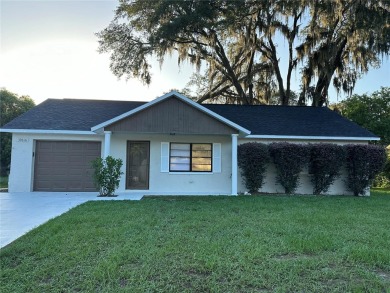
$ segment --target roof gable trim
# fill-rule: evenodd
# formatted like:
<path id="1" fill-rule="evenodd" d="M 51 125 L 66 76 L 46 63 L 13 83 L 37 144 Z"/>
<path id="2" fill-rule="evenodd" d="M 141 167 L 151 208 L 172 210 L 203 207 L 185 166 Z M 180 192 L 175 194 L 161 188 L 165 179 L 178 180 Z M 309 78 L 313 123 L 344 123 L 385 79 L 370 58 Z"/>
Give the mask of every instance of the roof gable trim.
<path id="1" fill-rule="evenodd" d="M 96 132 L 105 127 L 118 121 L 128 117 L 134 114 L 152 106 L 164 100 L 173 96 L 201 111 L 222 122 L 241 132 L 246 136 L 252 132 L 231 121 L 218 114 L 195 102 L 175 91 L 172 91 L 152 101 L 134 109 L 111 119 L 95 126 L 91 128 L 91 131 Z"/>

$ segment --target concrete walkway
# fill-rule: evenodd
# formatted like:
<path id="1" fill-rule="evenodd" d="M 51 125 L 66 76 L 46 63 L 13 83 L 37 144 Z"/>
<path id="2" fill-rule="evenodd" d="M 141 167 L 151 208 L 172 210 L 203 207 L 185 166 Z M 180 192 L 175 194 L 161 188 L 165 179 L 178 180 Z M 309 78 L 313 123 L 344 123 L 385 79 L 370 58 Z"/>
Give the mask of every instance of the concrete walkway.
<path id="1" fill-rule="evenodd" d="M 29 231 L 53 218 L 58 216 L 66 212 L 70 209 L 88 201 L 95 200 L 139 200 L 144 196 L 140 194 L 123 194 L 119 193 L 118 197 L 105 198 L 101 197 L 97 197 L 97 193 L 81 193 L 73 192 L 71 193 L 32 192 L 28 193 L 0 193 L 0 248 L 5 246 Z"/>

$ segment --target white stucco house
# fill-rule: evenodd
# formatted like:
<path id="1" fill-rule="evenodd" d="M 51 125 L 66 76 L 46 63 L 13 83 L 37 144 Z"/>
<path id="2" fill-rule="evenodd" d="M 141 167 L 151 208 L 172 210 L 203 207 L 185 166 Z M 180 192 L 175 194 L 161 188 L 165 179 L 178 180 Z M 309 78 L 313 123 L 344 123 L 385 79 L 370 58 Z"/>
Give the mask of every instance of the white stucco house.
<path id="1" fill-rule="evenodd" d="M 49 99 L 4 126 L 0 131 L 12 133 L 12 149 L 9 188 L 9 192 L 51 191 L 95 191 L 91 177 L 91 160 L 99 156 L 105 157 L 109 155 L 123 160 L 123 171 L 118 192 L 141 192 L 145 194 L 211 194 L 226 194 L 233 195 L 246 191 L 237 164 L 237 146 L 245 142 L 254 141 L 268 143 L 276 141 L 284 141 L 301 143 L 330 142 L 339 144 L 354 143 L 365 144 L 372 140 L 380 140 L 375 135 L 327 108 L 269 106 L 199 104 L 174 91 L 149 102 L 87 100 L 66 99 L 62 100 Z M 260 192 L 283 192 L 283 188 L 275 183 L 275 168 L 270 164 L 264 185 Z M 308 173 L 302 172 L 298 193 L 312 193 L 312 188 Z M 329 190 L 330 194 L 348 194 L 341 177 Z"/>

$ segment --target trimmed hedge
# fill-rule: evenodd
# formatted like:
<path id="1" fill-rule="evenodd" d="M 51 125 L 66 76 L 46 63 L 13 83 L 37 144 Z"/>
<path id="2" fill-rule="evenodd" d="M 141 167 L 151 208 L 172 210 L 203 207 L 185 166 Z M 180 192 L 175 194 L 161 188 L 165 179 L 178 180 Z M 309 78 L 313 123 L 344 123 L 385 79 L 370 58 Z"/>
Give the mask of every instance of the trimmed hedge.
<path id="1" fill-rule="evenodd" d="M 271 143 L 269 146 L 269 150 L 277 171 L 276 181 L 280 184 L 285 188 L 285 193 L 290 194 L 294 192 L 299 185 L 299 175 L 302 170 L 309 160 L 310 152 L 309 145 L 295 144 L 284 142 L 278 143 Z"/>
<path id="2" fill-rule="evenodd" d="M 242 144 L 238 146 L 238 165 L 241 170 L 241 173 L 244 179 L 245 185 L 249 192 L 253 193 L 258 191 L 262 187 L 264 179 L 264 174 L 266 170 L 266 165 L 269 163 L 270 159 L 267 145 L 260 143 L 252 142 L 254 143 L 248 143 Z"/>
<path id="3" fill-rule="evenodd" d="M 340 170 L 345 160 L 345 151 L 343 147 L 339 145 L 328 143 L 319 143 L 310 145 L 310 155 L 309 172 L 312 176 L 311 181 L 313 184 L 313 194 L 319 194 L 327 192 L 329 188 L 340 175 Z"/>
<path id="4" fill-rule="evenodd" d="M 238 163 L 247 189 L 252 193 L 256 192 L 262 187 L 265 175 L 267 165 L 271 157 L 277 171 L 276 182 L 283 186 L 286 193 L 293 193 L 299 185 L 299 176 L 304 167 L 309 163 L 309 171 L 313 185 L 313 194 L 319 194 L 327 192 L 329 188 L 340 175 L 341 166 L 345 165 L 348 172 L 346 181 L 347 188 L 353 192 L 355 196 L 364 195 L 365 191 L 372 183 L 376 175 L 380 173 L 386 161 L 386 154 L 383 147 L 375 145 L 371 145 L 351 144 L 342 146 L 328 143 L 311 144 L 296 144 L 284 142 L 272 143 L 269 145 L 254 142 L 243 144 L 238 146 Z"/>
<path id="5" fill-rule="evenodd" d="M 364 145 L 350 144 L 344 146 L 346 150 L 346 165 L 348 172 L 347 183 L 347 187 L 353 192 L 355 196 L 364 195 L 365 191 L 371 184 L 377 174 L 381 171 L 384 166 L 386 159 L 386 155 L 385 150 L 382 146 L 374 145 Z"/>

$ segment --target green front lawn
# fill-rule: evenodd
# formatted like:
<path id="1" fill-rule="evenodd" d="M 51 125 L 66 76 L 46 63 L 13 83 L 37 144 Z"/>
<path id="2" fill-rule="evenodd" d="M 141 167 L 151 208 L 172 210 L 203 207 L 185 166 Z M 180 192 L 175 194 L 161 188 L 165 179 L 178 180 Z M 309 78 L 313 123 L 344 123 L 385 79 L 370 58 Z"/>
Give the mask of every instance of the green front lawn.
<path id="1" fill-rule="evenodd" d="M 8 188 L 8 177 L 1 177 L 0 175 L 0 188 Z"/>
<path id="2" fill-rule="evenodd" d="M 122 201 L 88 202 L 34 230 L 1 250 L 0 292 L 218 292 L 390 292 L 390 192 L 385 192 L 367 198 L 346 197 L 276 196 L 208 197 L 171 197 L 147 198 L 138 202 Z"/>

